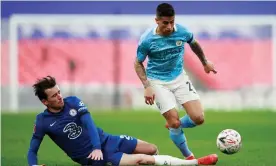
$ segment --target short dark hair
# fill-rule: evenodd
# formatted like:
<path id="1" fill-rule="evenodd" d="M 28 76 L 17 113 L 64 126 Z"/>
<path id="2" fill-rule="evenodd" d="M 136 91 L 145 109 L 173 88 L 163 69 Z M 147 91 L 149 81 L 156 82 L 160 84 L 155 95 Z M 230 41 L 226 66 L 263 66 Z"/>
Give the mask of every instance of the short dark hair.
<path id="1" fill-rule="evenodd" d="M 56 85 L 56 81 L 54 77 L 50 76 L 47 76 L 37 80 L 35 84 L 33 86 L 35 94 L 40 100 L 47 99 L 47 94 L 45 92 L 46 89 L 52 88 Z"/>
<path id="2" fill-rule="evenodd" d="M 171 5 L 167 3 L 162 3 L 158 5 L 156 11 L 156 16 L 159 17 L 170 17 L 175 15 L 175 11 L 172 5 Z"/>

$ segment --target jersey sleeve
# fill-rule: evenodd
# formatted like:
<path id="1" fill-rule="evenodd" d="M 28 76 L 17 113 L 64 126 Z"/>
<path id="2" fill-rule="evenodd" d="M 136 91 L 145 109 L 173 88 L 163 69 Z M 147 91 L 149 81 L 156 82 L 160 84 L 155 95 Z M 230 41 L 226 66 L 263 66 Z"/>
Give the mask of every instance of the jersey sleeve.
<path id="1" fill-rule="evenodd" d="M 44 132 L 42 118 L 38 115 L 36 119 L 33 131 L 33 137 L 37 138 L 42 140 L 45 135 L 45 130 Z"/>
<path id="2" fill-rule="evenodd" d="M 185 27 L 181 26 L 179 26 L 181 34 L 185 37 L 184 38 L 185 42 L 189 43 L 193 43 L 195 41 L 193 33 Z"/>
<path id="3" fill-rule="evenodd" d="M 81 121 L 87 129 L 91 142 L 91 143 L 93 146 L 92 150 L 99 149 L 101 149 L 101 144 L 99 135 L 98 130 L 95 123 L 94 122 L 90 114 L 86 114 L 80 117 Z"/>
<path id="4" fill-rule="evenodd" d="M 43 123 L 40 117 L 38 116 L 37 116 L 34 127 L 33 131 L 33 135 L 30 142 L 30 145 L 27 156 L 28 162 L 28 163 L 30 166 L 38 164 L 37 163 L 37 153 L 39 149 L 41 143 L 45 135 L 45 132 L 43 128 Z"/>
<path id="5" fill-rule="evenodd" d="M 74 107 L 77 111 L 77 114 L 80 116 L 84 114 L 89 113 L 87 106 L 86 106 L 82 100 L 75 96 L 73 98 L 73 102 L 72 102 L 74 106 Z"/>
<path id="6" fill-rule="evenodd" d="M 143 35 L 140 39 L 139 44 L 138 42 L 137 53 L 137 59 L 139 62 L 143 62 L 146 58 L 148 53 L 148 45 L 146 39 L 144 39 Z"/>

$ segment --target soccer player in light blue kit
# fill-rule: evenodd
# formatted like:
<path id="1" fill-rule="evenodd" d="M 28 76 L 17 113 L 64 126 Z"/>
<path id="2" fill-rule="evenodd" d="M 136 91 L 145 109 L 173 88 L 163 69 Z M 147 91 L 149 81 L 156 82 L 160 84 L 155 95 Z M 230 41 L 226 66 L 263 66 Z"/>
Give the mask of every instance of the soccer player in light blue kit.
<path id="1" fill-rule="evenodd" d="M 33 86 L 35 93 L 41 101 L 47 108 L 41 113 L 37 115 L 34 132 L 30 143 L 30 147 L 28 151 L 28 164 L 31 166 L 38 166 L 37 152 L 45 135 L 47 135 L 74 161 L 79 164 L 88 166 L 89 165 L 96 166 L 111 165 L 115 166 L 122 165 L 138 165 L 142 164 L 167 165 L 194 165 L 198 164 L 205 165 L 209 165 L 210 163 L 208 156 L 199 159 L 189 160 L 189 161 L 166 155 L 154 155 L 157 151 L 157 147 L 154 145 L 130 136 L 122 135 L 112 135 L 105 132 L 100 128 L 96 127 L 95 123 L 91 117 L 87 107 L 85 105 L 78 97 L 74 96 L 63 98 L 60 90 L 56 82 L 54 77 L 48 76 L 38 80 Z"/>
<path id="2" fill-rule="evenodd" d="M 138 44 L 136 61 L 135 62 L 135 70 L 137 74 L 144 86 L 144 95 L 146 104 L 154 104 L 155 99 L 157 106 L 167 122 L 166 127 L 169 128 L 170 138 L 180 150 L 186 159 L 195 159 L 194 155 L 188 147 L 185 135 L 182 128 L 191 128 L 201 124 L 204 122 L 204 113 L 201 105 L 199 96 L 196 91 L 183 68 L 184 43 L 188 43 L 192 50 L 198 57 L 201 62 L 206 73 L 216 73 L 213 64 L 206 59 L 202 50 L 198 42 L 194 38 L 193 34 L 186 28 L 178 24 L 175 24 L 175 12 L 173 7 L 167 3 L 163 3 L 158 6 L 156 12 L 156 19 L 157 26 L 149 29 L 143 33 Z M 180 119 L 176 108 L 176 102 L 182 105 L 188 114 L 181 118 Z M 143 63 L 147 56 L 148 58 L 148 62 L 146 70 L 145 69 Z M 217 155 L 215 154 L 209 159 L 214 161 L 214 164 L 217 160 Z"/>

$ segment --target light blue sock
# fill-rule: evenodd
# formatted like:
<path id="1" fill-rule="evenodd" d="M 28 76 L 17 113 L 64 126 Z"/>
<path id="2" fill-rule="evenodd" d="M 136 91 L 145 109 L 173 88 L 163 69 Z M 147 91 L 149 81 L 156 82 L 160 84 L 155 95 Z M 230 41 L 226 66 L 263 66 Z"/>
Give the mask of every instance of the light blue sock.
<path id="1" fill-rule="evenodd" d="M 192 128 L 196 126 L 196 125 L 191 119 L 188 115 L 186 115 L 180 119 L 181 123 L 181 127 L 184 128 Z"/>
<path id="2" fill-rule="evenodd" d="M 170 128 L 169 131 L 170 129 L 170 137 L 171 139 L 174 143 L 179 149 L 182 152 L 183 156 L 188 157 L 193 153 L 188 149 L 188 147 L 186 141 L 186 136 L 185 138 L 184 132 L 183 132 L 181 127 L 180 127 L 177 129 Z"/>

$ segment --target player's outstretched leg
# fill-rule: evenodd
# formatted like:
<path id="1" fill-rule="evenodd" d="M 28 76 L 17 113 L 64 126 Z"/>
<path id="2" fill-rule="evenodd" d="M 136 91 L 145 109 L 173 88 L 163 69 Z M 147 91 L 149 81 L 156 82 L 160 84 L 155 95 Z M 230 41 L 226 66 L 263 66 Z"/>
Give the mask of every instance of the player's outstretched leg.
<path id="1" fill-rule="evenodd" d="M 215 165 L 218 160 L 216 155 L 211 155 L 207 156 L 197 159 L 189 160 L 185 160 L 170 156 L 166 155 L 154 155 L 154 156 L 142 154 L 123 154 L 121 159 L 120 162 L 120 166 L 133 165 L 180 165 L 184 166 L 193 165 Z"/>
<path id="2" fill-rule="evenodd" d="M 190 151 L 188 147 L 186 138 L 181 126 L 181 123 L 179 119 L 178 113 L 176 109 L 171 109 L 163 114 L 163 115 L 167 121 L 167 122 L 169 126 L 170 137 L 171 139 L 174 143 L 180 150 L 183 155 L 184 156 L 189 159 L 193 159 L 194 157 L 193 153 Z"/>

